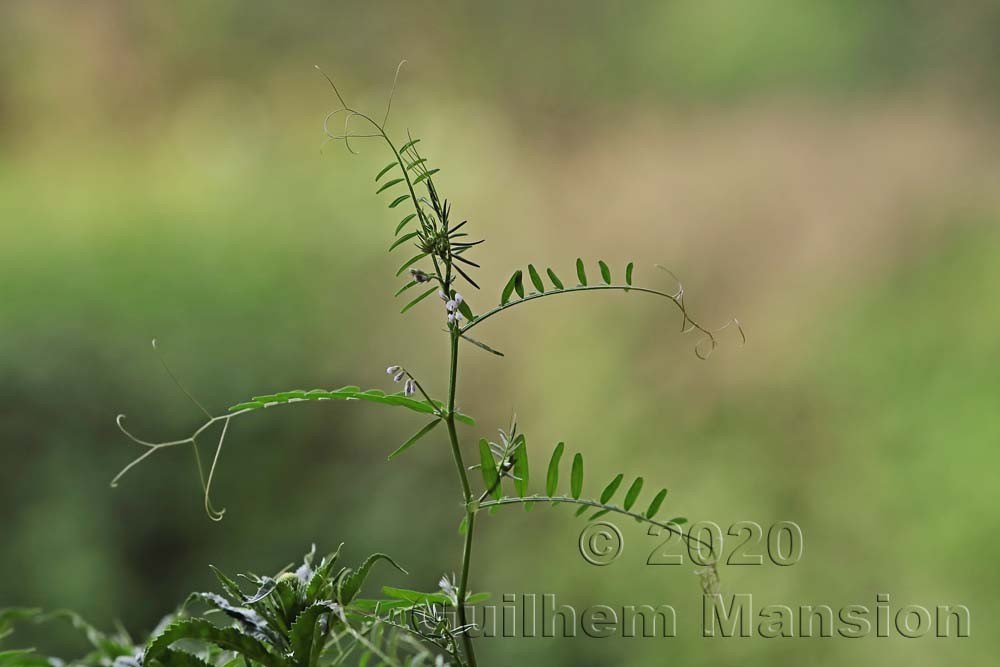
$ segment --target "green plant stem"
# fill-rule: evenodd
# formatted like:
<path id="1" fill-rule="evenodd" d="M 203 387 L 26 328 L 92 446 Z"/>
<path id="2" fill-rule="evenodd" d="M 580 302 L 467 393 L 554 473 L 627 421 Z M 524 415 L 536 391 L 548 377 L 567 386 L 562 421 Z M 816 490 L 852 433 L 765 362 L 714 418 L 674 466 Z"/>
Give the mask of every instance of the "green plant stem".
<path id="1" fill-rule="evenodd" d="M 456 326 L 450 333 L 451 348 L 447 422 L 452 451 L 461 482 L 466 509 L 466 526 L 462 560 L 461 577 L 459 582 L 457 607 L 459 627 L 464 627 L 468 625 L 465 602 L 467 595 L 475 520 L 475 513 L 471 508 L 472 493 L 458 439 L 454 416 L 457 385 L 458 352 L 459 336 Z M 469 667 L 478 667 L 471 638 L 467 630 L 462 636 L 465 655 Z"/>
<path id="2" fill-rule="evenodd" d="M 460 577 L 458 594 L 459 602 L 459 609 L 458 614 L 459 624 L 463 627 L 467 625 L 466 610 L 466 600 L 468 592 L 468 581 L 471 561 L 476 512 L 467 511 L 467 519 L 463 551 L 462 572 Z M 477 663 L 471 637 L 467 629 L 462 635 L 465 651 L 470 667 L 477 667 Z"/>

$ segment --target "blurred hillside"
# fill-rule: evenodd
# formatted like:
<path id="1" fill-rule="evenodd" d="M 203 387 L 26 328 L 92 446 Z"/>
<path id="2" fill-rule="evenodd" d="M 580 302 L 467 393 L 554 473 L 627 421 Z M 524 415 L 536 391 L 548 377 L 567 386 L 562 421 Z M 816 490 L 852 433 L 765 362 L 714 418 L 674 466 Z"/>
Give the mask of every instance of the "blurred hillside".
<path id="1" fill-rule="evenodd" d="M 115 430 L 115 414 L 146 438 L 186 436 L 199 414 L 167 378 L 148 345 L 155 336 L 176 373 L 212 411 L 269 390 L 356 385 L 386 388 L 385 365 L 404 362 L 442 394 L 447 349 L 433 305 L 398 316 L 396 260 L 385 255 L 396 219 L 371 185 L 385 158 L 377 145 L 359 144 L 359 157 L 322 142 L 321 121 L 336 102 L 314 64 L 333 74 L 352 103 L 380 111 L 398 60 L 406 58 L 389 128 L 420 135 L 459 217 L 489 240 L 480 250 L 482 292 L 467 295 L 476 310 L 492 305 L 512 269 L 532 261 L 570 275 L 575 257 L 637 263 L 636 280 L 671 286 L 652 265 L 663 263 L 683 277 L 690 309 L 708 325 L 740 316 L 750 340 L 742 350 L 730 336 L 709 362 L 698 361 L 674 311 L 638 296 L 576 296 L 523 307 L 476 330 L 507 357 L 464 352 L 461 407 L 479 420 L 466 438 L 488 435 L 516 411 L 540 467 L 558 439 L 587 454 L 588 465 L 669 485 L 671 514 L 719 522 L 796 520 L 805 531 L 806 555 L 795 567 L 721 568 L 725 587 L 771 602 L 874 605 L 875 593 L 890 592 L 899 605 L 963 603 L 972 609 L 973 637 L 961 640 L 700 640 L 700 595 L 691 567 L 645 567 L 656 540 L 625 524 L 626 554 L 613 567 L 594 569 L 576 553 L 579 528 L 564 509 L 499 514 L 483 521 L 473 580 L 478 590 L 551 593 L 578 605 L 670 603 L 679 609 L 679 638 L 668 640 L 483 640 L 486 664 L 604 665 L 620 664 L 791 665 L 994 663 L 1000 643 L 986 631 L 996 608 L 996 486 L 1000 343 L 1000 122 L 998 110 L 1000 4 L 825 1 L 458 3 L 12 1 L 0 5 L 0 325 L 0 527 L 0 605 L 71 606 L 104 626 L 118 618 L 139 634 L 191 591 L 213 586 L 209 562 L 231 571 L 277 569 L 316 542 L 326 550 L 345 540 L 349 558 L 377 550 L 395 555 L 412 574 L 397 585 L 428 588 L 459 559 L 453 467 L 443 439 L 429 439 L 390 466 L 384 456 L 420 425 L 374 406 L 329 404 L 266 412 L 235 424 L 221 458 L 215 496 L 229 512 L 218 525 L 204 515 L 191 454 L 172 451 L 133 471 L 114 492 L 107 482 L 138 451 Z M 58 632 L 42 639 L 64 652 L 79 646 Z"/>

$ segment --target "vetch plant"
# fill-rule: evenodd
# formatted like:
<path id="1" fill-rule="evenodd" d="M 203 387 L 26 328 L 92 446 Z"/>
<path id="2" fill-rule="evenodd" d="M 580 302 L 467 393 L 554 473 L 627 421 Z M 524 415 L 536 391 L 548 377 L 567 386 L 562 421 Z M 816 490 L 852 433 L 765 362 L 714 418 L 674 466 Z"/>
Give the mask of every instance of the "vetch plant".
<path id="1" fill-rule="evenodd" d="M 541 474 L 531 474 L 528 440 L 515 420 L 493 441 L 473 435 L 476 420 L 458 410 L 460 357 L 468 346 L 502 357 L 503 353 L 471 334 L 493 318 L 536 301 L 573 293 L 612 291 L 658 297 L 680 312 L 682 333 L 697 332 L 696 355 L 706 359 L 717 346 L 716 333 L 730 326 L 743 335 L 736 319 L 713 331 L 694 321 L 686 307 L 683 288 L 670 271 L 662 270 L 677 286 L 671 291 L 635 283 L 635 263 L 615 271 L 601 259 L 594 272 L 582 259 L 575 259 L 576 284 L 565 282 L 553 268 L 530 265 L 515 270 L 493 299 L 481 295 L 474 275 L 484 240 L 473 237 L 468 220 L 453 222 L 451 202 L 441 194 L 436 178 L 440 171 L 422 152 L 420 138 L 394 139 L 387 129 L 393 93 L 380 120 L 350 106 L 332 79 L 327 78 L 339 105 L 323 122 L 328 141 L 342 142 L 352 154 L 356 140 L 375 139 L 387 148 L 391 159 L 374 175 L 375 191 L 393 212 L 405 211 L 394 227 L 389 253 L 411 250 L 394 274 L 404 279 L 395 296 L 403 299 L 402 314 L 428 301 L 439 310 L 449 356 L 445 394 L 439 399 L 402 364 L 392 363 L 384 371 L 401 390 L 392 393 L 350 385 L 332 389 L 290 390 L 255 396 L 218 415 L 208 411 L 164 368 L 207 419 L 186 438 L 148 442 L 126 428 L 124 415 L 116 420 L 121 431 L 144 451 L 111 480 L 113 487 L 137 464 L 164 450 L 191 445 L 195 454 L 207 515 L 221 521 L 225 511 L 212 503 L 212 484 L 231 421 L 300 402 L 365 402 L 402 408 L 427 420 L 387 456 L 393 461 L 443 426 L 464 510 L 460 520 L 461 549 L 455 576 L 441 578 L 438 590 L 429 593 L 383 586 L 381 599 L 358 599 L 357 594 L 376 562 L 384 561 L 402 570 L 390 557 L 376 553 L 355 569 L 337 568 L 337 553 L 316 561 L 312 551 L 299 568 L 268 577 L 247 575 L 255 590 L 247 591 L 216 570 L 224 594 L 198 593 L 137 653 L 88 664 L 131 665 L 122 658 L 151 666 L 308 667 L 339 664 L 440 665 L 474 667 L 478 664 L 466 608 L 485 598 L 470 592 L 477 519 L 483 511 L 515 505 L 574 505 L 576 516 L 592 521 L 610 513 L 626 516 L 689 540 L 684 517 L 659 518 L 667 504 L 667 488 L 649 487 L 643 478 L 616 474 L 596 497 L 584 495 L 585 463 L 581 453 L 570 453 L 563 441 L 555 445 Z M 199 451 L 199 440 L 214 437 L 215 451 L 206 472 Z M 714 590 L 717 573 L 710 565 L 703 575 L 703 585 Z M 201 604 L 215 615 L 193 614 L 191 609 Z M 334 121 L 344 123 L 339 133 L 330 129 Z M 472 302 L 488 304 L 477 313 Z"/>

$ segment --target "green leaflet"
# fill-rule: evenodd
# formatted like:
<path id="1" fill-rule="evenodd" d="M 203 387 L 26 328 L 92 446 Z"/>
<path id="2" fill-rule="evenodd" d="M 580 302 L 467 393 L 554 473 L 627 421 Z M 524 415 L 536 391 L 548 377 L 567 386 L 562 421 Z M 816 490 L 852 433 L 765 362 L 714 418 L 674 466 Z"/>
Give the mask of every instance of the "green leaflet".
<path id="1" fill-rule="evenodd" d="M 519 281 L 522 273 L 521 270 L 517 270 L 511 277 L 503 289 L 501 297 L 501 305 L 505 304 L 509 301 L 511 296 L 514 291 L 516 283 Z"/>
<path id="2" fill-rule="evenodd" d="M 304 399 L 307 393 L 303 390 L 293 390 L 291 391 L 281 392 L 277 394 L 278 398 L 282 401 L 286 401 L 294 399 Z"/>
<path id="3" fill-rule="evenodd" d="M 587 278 L 584 265 L 582 259 L 577 258 L 576 263 L 576 268 L 579 281 L 581 286 L 587 286 Z"/>
<path id="4" fill-rule="evenodd" d="M 165 649 L 160 656 L 152 661 L 149 667 L 213 667 L 211 664 L 192 654 L 184 651 Z M 16 663 L 18 667 L 28 667 L 28 663 Z M 43 664 L 47 665 L 51 664 L 46 660 Z M 0 665 L 6 664 L 0 659 Z M 242 660 L 240 657 L 236 660 Z"/>
<path id="5" fill-rule="evenodd" d="M 366 579 L 371 569 L 378 561 L 383 560 L 391 564 L 403 574 L 409 574 L 402 567 L 386 554 L 380 553 L 375 553 L 366 558 L 356 571 L 350 570 L 339 580 L 337 588 L 337 599 L 340 604 L 346 605 L 355 597 Z"/>
<path id="6" fill-rule="evenodd" d="M 538 293 L 544 293 L 545 289 L 542 280 L 535 267 L 531 264 L 529 264 L 528 267 L 529 276 L 532 283 Z"/>
<path id="7" fill-rule="evenodd" d="M 344 545 L 342 542 L 338 547 L 336 551 L 324 559 L 322 563 L 317 567 L 309 581 L 306 590 L 307 600 L 315 601 L 321 598 L 328 599 L 332 597 L 334 580 L 330 578 L 330 573 L 335 565 L 339 558 L 340 552 Z"/>
<path id="8" fill-rule="evenodd" d="M 554 496 L 558 488 L 559 472 L 559 465 L 564 449 L 564 442 L 559 442 L 553 452 L 548 466 L 546 484 L 546 496 Z"/>
<path id="9" fill-rule="evenodd" d="M 375 178 L 376 183 L 386 174 L 392 169 L 397 166 L 398 166 L 398 162 L 394 161 L 388 164 L 382 169 L 378 173 Z"/>
<path id="10" fill-rule="evenodd" d="M 400 266 L 395 275 L 397 277 L 403 273 L 407 269 L 414 264 L 422 259 L 427 256 L 427 253 L 419 253 L 408 260 L 402 265 Z"/>
<path id="11" fill-rule="evenodd" d="M 208 566 L 222 586 L 224 591 L 232 598 L 238 600 L 242 600 L 244 596 L 238 584 L 213 565 Z"/>
<path id="12" fill-rule="evenodd" d="M 600 497 L 600 502 L 603 504 L 607 504 L 615 494 L 623 480 L 623 474 L 619 473 L 607 486 L 602 493 Z"/>
<path id="13" fill-rule="evenodd" d="M 515 274 L 514 279 L 514 290 L 520 298 L 524 298 L 525 294 L 523 282 L 523 275 L 522 271 L 518 270 Z"/>
<path id="14" fill-rule="evenodd" d="M 246 597 L 242 602 L 247 605 L 252 605 L 262 600 L 270 595 L 277 586 L 277 581 L 269 577 L 264 577 L 263 581 L 256 592 L 252 596 Z"/>
<path id="15" fill-rule="evenodd" d="M 576 453 L 572 464 L 571 475 L 571 496 L 575 499 L 579 499 L 582 492 L 583 476 L 583 458 L 580 453 Z"/>
<path id="16" fill-rule="evenodd" d="M 498 356 L 503 357 L 503 353 L 491 347 L 485 343 L 464 334 L 461 334 L 461 338 L 485 351 Z"/>
<path id="17" fill-rule="evenodd" d="M 599 260 L 599 266 L 602 277 L 605 284 L 611 284 L 611 274 L 610 270 L 608 266 L 603 260 Z"/>
<path id="18" fill-rule="evenodd" d="M 628 490 L 625 498 L 624 505 L 624 510 L 630 510 L 635 503 L 642 489 L 643 483 L 643 477 L 637 477 Z"/>
<path id="19" fill-rule="evenodd" d="M 418 166 L 427 162 L 427 158 L 420 158 L 415 160 L 407 165 L 407 171 L 411 170 Z"/>
<path id="20" fill-rule="evenodd" d="M 412 436 L 389 455 L 387 460 L 390 461 L 404 452 L 419 440 L 426 435 L 442 421 L 440 419 L 436 419 L 429 423 Z"/>
<path id="21" fill-rule="evenodd" d="M 417 213 L 410 213 L 403 218 L 397 226 L 394 232 L 394 235 L 398 235 L 401 230 L 412 220 L 416 217 Z"/>
<path id="22" fill-rule="evenodd" d="M 437 286 L 432 287 L 411 301 L 399 311 L 403 314 L 423 300 L 431 294 L 437 291 Z"/>
<path id="23" fill-rule="evenodd" d="M 384 191 L 396 185 L 404 182 L 405 178 L 396 178 L 388 181 L 378 188 L 375 194 L 380 194 Z"/>
<path id="24" fill-rule="evenodd" d="M 459 304 L 458 308 L 461 314 L 470 322 L 474 320 L 475 316 L 471 308 L 466 300 L 464 300 Z"/>
<path id="25" fill-rule="evenodd" d="M 500 479 L 487 439 L 483 438 L 479 442 L 480 464 L 485 490 L 491 494 L 495 499 L 499 500 L 501 496 Z"/>
<path id="26" fill-rule="evenodd" d="M 520 434 L 515 438 L 514 461 L 512 471 L 515 478 L 514 483 L 515 489 L 518 495 L 523 498 L 527 495 L 529 484 L 529 465 L 527 448 L 525 436 Z"/>
<path id="27" fill-rule="evenodd" d="M 268 667 L 285 667 L 282 659 L 270 652 L 266 645 L 260 641 L 233 628 L 221 628 L 204 619 L 190 618 L 176 621 L 170 625 L 148 645 L 145 654 L 145 661 L 161 660 L 170 647 L 174 642 L 187 639 L 203 641 L 214 644 L 226 650 L 234 651 L 245 657 Z"/>
<path id="28" fill-rule="evenodd" d="M 564 285 L 552 269 L 548 267 L 547 273 L 550 280 L 558 291 L 564 289 Z"/>
<path id="29" fill-rule="evenodd" d="M 421 141 L 420 139 L 412 139 L 406 143 L 399 149 L 399 153 L 401 154 L 408 150 Z"/>
<path id="30" fill-rule="evenodd" d="M 388 249 L 388 252 L 392 252 L 396 248 L 407 241 L 419 235 L 419 233 L 415 231 L 405 234 L 404 236 L 400 237 L 393 242 Z"/>
<path id="31" fill-rule="evenodd" d="M 415 178 L 412 185 L 416 185 L 423 181 L 428 179 L 441 170 L 436 168 L 422 173 Z"/>
<path id="32" fill-rule="evenodd" d="M 394 295 L 396 298 L 409 289 L 418 284 L 414 279 L 399 289 Z"/>
<path id="33" fill-rule="evenodd" d="M 392 201 L 387 207 L 391 209 L 398 207 L 397 206 L 410 198 L 411 197 L 407 194 L 401 195 Z"/>
<path id="34" fill-rule="evenodd" d="M 627 285 L 632 286 L 632 278 L 634 266 L 634 262 L 629 262 L 626 268 L 625 280 Z"/>
<path id="35" fill-rule="evenodd" d="M 319 602 L 309 606 L 297 615 L 290 629 L 289 636 L 290 644 L 296 667 L 315 667 L 319 664 L 319 660 L 322 649 L 322 641 L 317 642 L 317 634 L 322 638 L 329 630 L 320 631 L 317 627 L 320 617 L 331 612 L 330 604 L 323 602 Z"/>
<path id="36" fill-rule="evenodd" d="M 429 603 L 446 606 L 451 606 L 451 601 L 449 597 L 443 593 L 438 592 L 432 593 L 427 593 L 408 589 L 386 586 L 382 586 L 382 593 L 388 596 L 414 605 Z"/>
<path id="37" fill-rule="evenodd" d="M 651 519 L 657 514 L 660 509 L 662 504 L 668 493 L 667 489 L 661 489 L 654 498 L 645 514 L 646 518 Z"/>

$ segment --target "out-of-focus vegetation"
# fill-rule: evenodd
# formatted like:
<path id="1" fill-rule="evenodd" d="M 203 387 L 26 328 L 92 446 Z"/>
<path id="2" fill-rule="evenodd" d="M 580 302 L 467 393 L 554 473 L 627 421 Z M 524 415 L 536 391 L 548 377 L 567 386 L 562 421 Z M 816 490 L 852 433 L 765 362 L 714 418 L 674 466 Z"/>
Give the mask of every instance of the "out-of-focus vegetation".
<path id="1" fill-rule="evenodd" d="M 311 543 L 393 553 L 412 574 L 400 585 L 432 586 L 459 552 L 453 489 L 426 483 L 452 473 L 443 436 L 389 466 L 384 458 L 415 426 L 362 405 L 330 404 L 248 418 L 231 431 L 215 485 L 227 519 L 216 525 L 204 516 L 190 456 L 162 456 L 111 491 L 106 482 L 135 453 L 113 425 L 120 411 L 139 434 L 186 435 L 199 416 L 163 373 L 148 344 L 155 335 L 177 373 L 213 411 L 271 389 L 385 383 L 384 366 L 402 360 L 415 371 L 440 367 L 448 348 L 435 311 L 400 319 L 386 249 L 395 219 L 374 202 L 371 178 L 383 155 L 321 144 L 320 124 L 333 96 L 312 65 L 334 72 L 357 105 L 381 106 L 398 58 L 410 59 L 397 94 L 394 126 L 419 130 L 460 215 L 490 240 L 480 301 L 492 300 L 513 266 L 599 256 L 618 266 L 634 258 L 640 272 L 665 263 L 685 279 L 689 307 L 707 323 L 739 314 L 751 338 L 747 349 L 724 346 L 707 364 L 696 360 L 673 312 L 637 298 L 593 297 L 585 310 L 565 302 L 526 308 L 478 331 L 507 358 L 469 354 L 459 382 L 481 430 L 508 422 L 512 410 L 535 443 L 569 441 L 592 462 L 634 461 L 631 471 L 669 482 L 675 513 L 719 522 L 796 520 L 805 533 L 805 558 L 794 567 L 721 568 L 726 590 L 752 592 L 761 603 L 874 605 L 876 593 L 890 593 L 895 605 L 965 603 L 973 611 L 971 639 L 702 640 L 699 591 L 690 567 L 645 567 L 656 540 L 625 524 L 626 552 L 614 566 L 594 569 L 576 553 L 577 529 L 542 509 L 484 518 L 474 580 L 477 591 L 550 593 L 578 605 L 668 603 L 679 609 L 679 638 L 666 640 L 576 639 L 482 640 L 485 664 L 659 664 L 847 664 L 989 664 L 1000 647 L 987 630 L 996 609 L 996 486 L 1000 343 L 1000 122 L 997 117 L 1000 9 L 993 3 L 765 2 L 517 3 L 7 2 L 0 9 L 0 286 L 0 405 L 3 463 L 0 467 L 0 604 L 74 608 L 107 628 L 115 617 L 140 636 L 189 591 L 210 586 L 209 562 L 231 571 L 276 569 Z M 71 652 L 74 640 L 54 634 L 45 642 Z"/>

